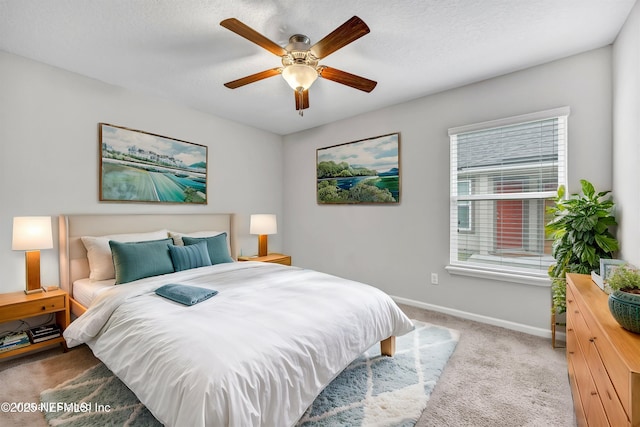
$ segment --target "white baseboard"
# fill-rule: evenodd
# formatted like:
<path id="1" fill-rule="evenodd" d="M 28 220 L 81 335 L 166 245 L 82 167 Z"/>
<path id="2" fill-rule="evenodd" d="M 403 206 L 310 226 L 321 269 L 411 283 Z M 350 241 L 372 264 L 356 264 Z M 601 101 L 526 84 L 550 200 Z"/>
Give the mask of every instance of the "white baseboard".
<path id="1" fill-rule="evenodd" d="M 457 317 L 482 323 L 488 324 L 537 336 L 551 339 L 551 330 L 540 328 L 496 318 L 485 316 L 450 308 L 426 303 L 414 300 L 396 296 L 391 296 L 393 300 L 398 303 L 437 312 L 443 313 Z M 565 333 L 556 333 L 556 339 L 559 341 L 566 341 Z"/>

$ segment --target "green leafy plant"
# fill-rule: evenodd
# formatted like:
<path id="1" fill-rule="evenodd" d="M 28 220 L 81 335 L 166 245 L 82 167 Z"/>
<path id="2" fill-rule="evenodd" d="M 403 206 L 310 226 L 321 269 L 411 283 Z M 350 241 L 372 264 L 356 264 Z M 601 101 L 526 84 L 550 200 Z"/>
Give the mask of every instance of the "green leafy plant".
<path id="1" fill-rule="evenodd" d="M 629 264 L 625 264 L 616 268 L 611 276 L 607 280 L 607 284 L 611 291 L 619 290 L 624 292 L 640 294 L 640 271 Z"/>
<path id="2" fill-rule="evenodd" d="M 612 258 L 614 252 L 618 250 L 619 245 L 617 240 L 610 231 L 610 227 L 618 225 L 613 214 L 614 202 L 609 199 L 602 199 L 611 192 L 596 192 L 593 185 L 585 180 L 581 180 L 582 195 L 574 194 L 565 199 L 565 186 L 560 186 L 554 200 L 555 204 L 547 209 L 547 213 L 553 215 L 553 219 L 547 223 L 545 228 L 547 232 L 553 239 L 552 254 L 556 262 L 550 266 L 548 273 L 552 280 L 552 288 L 553 308 L 556 313 L 562 313 L 566 311 L 566 273 L 579 273 L 588 274 L 592 271 L 599 271 L 600 258 Z"/>

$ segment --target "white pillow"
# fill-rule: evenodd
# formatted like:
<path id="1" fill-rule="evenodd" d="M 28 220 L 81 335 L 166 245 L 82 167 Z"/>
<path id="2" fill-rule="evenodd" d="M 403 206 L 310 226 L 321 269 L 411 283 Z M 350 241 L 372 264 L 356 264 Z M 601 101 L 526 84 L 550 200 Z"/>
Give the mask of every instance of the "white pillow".
<path id="1" fill-rule="evenodd" d="M 164 239 L 168 237 L 168 232 L 166 229 L 148 233 L 120 234 L 108 235 L 96 237 L 92 236 L 82 236 L 81 239 L 87 251 L 87 256 L 90 270 L 90 274 L 89 278 L 94 281 L 111 279 L 115 278 L 115 273 L 109 241 L 112 240 L 122 242 L 131 242 L 146 241 Z"/>
<path id="2" fill-rule="evenodd" d="M 169 236 L 173 239 L 174 245 L 181 246 L 185 246 L 181 236 L 194 237 L 196 238 L 201 237 L 211 237 L 216 236 L 224 232 L 218 231 L 200 231 L 189 233 L 184 233 L 169 231 Z"/>

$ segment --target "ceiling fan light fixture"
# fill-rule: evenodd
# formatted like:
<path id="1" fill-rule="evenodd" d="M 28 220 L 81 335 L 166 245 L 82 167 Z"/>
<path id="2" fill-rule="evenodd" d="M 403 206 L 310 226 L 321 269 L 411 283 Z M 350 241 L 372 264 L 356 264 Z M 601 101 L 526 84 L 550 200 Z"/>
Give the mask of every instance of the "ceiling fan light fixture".
<path id="1" fill-rule="evenodd" d="M 287 46 L 283 47 L 264 36 L 245 24 L 234 18 L 229 18 L 220 22 L 221 26 L 254 43 L 280 58 L 282 67 L 273 68 L 225 83 L 224 86 L 234 89 L 280 74 L 294 91 L 296 110 L 303 116 L 303 110 L 309 108 L 309 89 L 318 77 L 366 92 L 371 92 L 375 87 L 377 82 L 324 65 L 319 65 L 318 61 L 369 33 L 370 29 L 359 17 L 353 16 L 312 46 L 309 37 L 301 34 L 295 34 L 290 37 Z"/>
<path id="2" fill-rule="evenodd" d="M 318 77 L 318 71 L 313 67 L 303 64 L 293 64 L 285 67 L 282 71 L 282 75 L 284 79 L 293 90 L 298 91 L 307 91 Z"/>

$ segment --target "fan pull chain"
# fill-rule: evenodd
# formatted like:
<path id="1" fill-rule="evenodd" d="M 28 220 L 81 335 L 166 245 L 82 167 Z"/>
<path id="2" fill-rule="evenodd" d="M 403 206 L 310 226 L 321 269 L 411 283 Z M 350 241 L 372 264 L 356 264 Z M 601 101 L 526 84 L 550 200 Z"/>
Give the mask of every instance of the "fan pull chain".
<path id="1" fill-rule="evenodd" d="M 298 92 L 299 107 L 298 111 L 300 116 L 303 117 L 303 112 L 304 108 L 303 101 L 303 89 L 299 87 Z"/>

